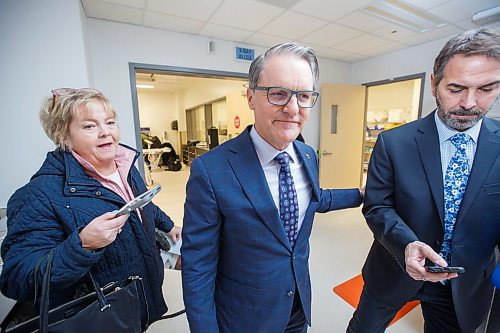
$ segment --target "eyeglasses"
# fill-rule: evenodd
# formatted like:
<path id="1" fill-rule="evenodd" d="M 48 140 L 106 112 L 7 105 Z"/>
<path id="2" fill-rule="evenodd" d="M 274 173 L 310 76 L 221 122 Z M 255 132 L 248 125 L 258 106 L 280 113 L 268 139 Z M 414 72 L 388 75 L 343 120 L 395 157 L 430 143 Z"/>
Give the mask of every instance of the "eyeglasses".
<path id="1" fill-rule="evenodd" d="M 86 92 L 91 93 L 102 94 L 101 92 L 95 89 L 91 88 L 82 88 L 78 89 L 72 88 L 56 88 L 58 89 L 51 90 L 52 96 L 53 94 L 52 102 L 52 106 L 51 110 L 53 110 L 55 106 L 55 102 L 56 96 L 64 96 L 72 94 L 79 92 Z"/>
<path id="2" fill-rule="evenodd" d="M 292 95 L 296 95 L 297 101 L 298 106 L 304 108 L 310 108 L 314 106 L 319 96 L 319 92 L 308 90 L 301 90 L 297 91 L 286 88 L 280 87 L 270 87 L 256 86 L 252 89 L 257 90 L 265 90 L 267 94 L 267 99 L 269 103 L 275 105 L 279 106 L 283 106 L 287 104 L 291 99 Z"/>

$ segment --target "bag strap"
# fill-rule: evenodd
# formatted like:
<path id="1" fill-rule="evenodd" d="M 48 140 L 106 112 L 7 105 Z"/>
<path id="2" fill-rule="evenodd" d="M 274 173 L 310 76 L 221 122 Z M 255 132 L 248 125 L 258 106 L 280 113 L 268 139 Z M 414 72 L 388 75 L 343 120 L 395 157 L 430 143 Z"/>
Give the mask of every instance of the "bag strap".
<path id="1" fill-rule="evenodd" d="M 54 257 L 55 253 L 55 248 L 48 252 L 47 257 L 46 267 L 43 276 L 41 293 L 40 304 L 39 327 L 39 333 L 48 333 L 49 302 L 50 292 L 50 286 L 51 270 Z M 107 301 L 102 290 L 97 283 L 89 271 L 87 274 L 92 282 L 94 288 L 102 311 L 103 311 L 111 306 Z M 37 275 L 38 269 L 38 264 L 35 271 Z"/>
<path id="2" fill-rule="evenodd" d="M 50 286 L 50 282 L 51 270 L 53 259 L 55 252 L 55 248 L 50 250 L 47 256 L 47 259 L 45 271 L 43 275 L 41 295 L 40 304 L 39 329 L 39 333 L 47 333 L 48 329 L 48 316 L 49 306 Z"/>
<path id="3" fill-rule="evenodd" d="M 170 314 L 162 315 L 158 320 L 170 319 L 176 317 L 185 313 L 187 311 L 184 309 L 182 310 L 181 310 L 172 314 Z"/>

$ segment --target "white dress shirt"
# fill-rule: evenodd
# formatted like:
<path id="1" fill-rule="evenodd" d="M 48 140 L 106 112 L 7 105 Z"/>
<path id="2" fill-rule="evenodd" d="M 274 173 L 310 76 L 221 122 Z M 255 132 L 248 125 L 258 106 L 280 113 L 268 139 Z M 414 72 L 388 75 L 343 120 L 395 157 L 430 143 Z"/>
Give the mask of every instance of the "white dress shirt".
<path id="1" fill-rule="evenodd" d="M 296 187 L 299 209 L 298 231 L 301 228 L 305 215 L 307 209 L 309 205 L 312 193 L 312 189 L 304 167 L 302 166 L 302 162 L 299 156 L 295 151 L 293 147 L 293 143 L 291 143 L 282 151 L 277 150 L 263 139 L 257 132 L 253 126 L 250 132 L 250 136 L 254 145 L 258 157 L 266 178 L 269 188 L 278 211 L 279 211 L 279 192 L 278 187 L 280 164 L 274 159 L 278 153 L 285 151 L 291 156 L 290 167 L 292 176 Z"/>

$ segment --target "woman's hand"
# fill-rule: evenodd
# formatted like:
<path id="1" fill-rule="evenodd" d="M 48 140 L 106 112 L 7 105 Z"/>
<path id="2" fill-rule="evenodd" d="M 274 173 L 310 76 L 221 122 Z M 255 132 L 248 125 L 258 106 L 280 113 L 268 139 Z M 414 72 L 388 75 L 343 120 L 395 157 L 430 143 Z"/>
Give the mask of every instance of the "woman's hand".
<path id="1" fill-rule="evenodd" d="M 170 237 L 174 242 L 174 243 L 178 241 L 181 237 L 181 233 L 182 229 L 179 227 L 174 225 L 174 227 L 168 233 L 168 234 Z"/>
<path id="2" fill-rule="evenodd" d="M 116 212 L 109 212 L 97 217 L 80 231 L 80 237 L 83 248 L 90 251 L 102 248 L 112 243 L 115 239 L 128 218 L 128 214 L 116 217 Z"/>

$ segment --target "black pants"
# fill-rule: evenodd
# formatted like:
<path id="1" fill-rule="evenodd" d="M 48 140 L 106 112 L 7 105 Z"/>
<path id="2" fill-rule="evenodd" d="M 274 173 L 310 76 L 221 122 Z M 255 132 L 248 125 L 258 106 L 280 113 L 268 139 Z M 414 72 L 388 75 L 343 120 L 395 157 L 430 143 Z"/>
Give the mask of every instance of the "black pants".
<path id="1" fill-rule="evenodd" d="M 289 321 L 285 330 L 284 333 L 306 333 L 308 327 L 305 315 L 302 306 L 300 298 L 298 291 L 295 294 L 291 312 Z"/>
<path id="2" fill-rule="evenodd" d="M 418 292 L 413 299 L 420 300 L 424 321 L 424 333 L 440 333 L 444 332 L 451 333 L 461 333 L 453 302 L 450 283 L 443 285 L 439 283 L 426 282 Z M 368 294 L 364 287 L 359 304 L 352 318 L 347 329 L 346 333 L 383 333 L 387 327 L 400 309 L 389 308 L 381 304 L 374 298 Z"/>

